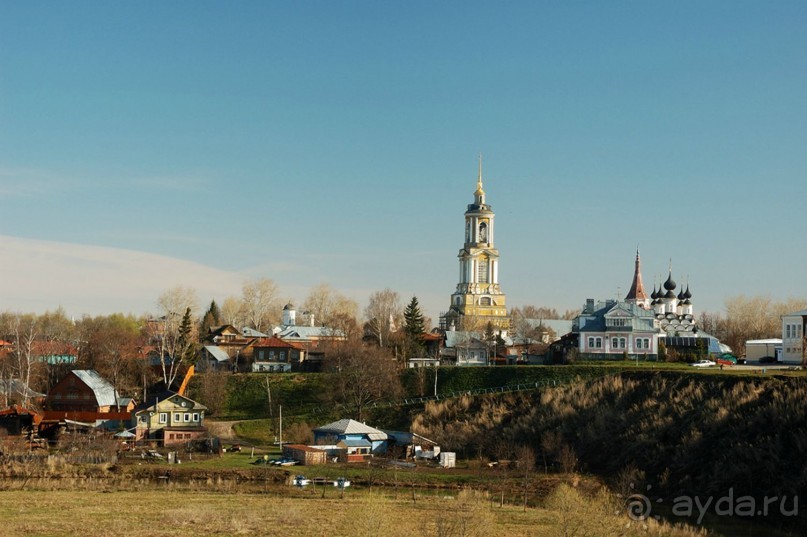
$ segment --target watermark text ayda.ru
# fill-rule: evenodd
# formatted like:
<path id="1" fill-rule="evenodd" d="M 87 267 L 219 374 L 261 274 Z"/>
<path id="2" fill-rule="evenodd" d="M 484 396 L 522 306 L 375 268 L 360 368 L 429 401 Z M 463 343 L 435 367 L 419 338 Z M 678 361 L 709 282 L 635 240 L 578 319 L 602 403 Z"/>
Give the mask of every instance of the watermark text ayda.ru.
<path id="1" fill-rule="evenodd" d="M 771 515 L 794 517 L 798 515 L 798 496 L 766 496 L 760 499 L 747 495 L 735 497 L 734 489 L 730 488 L 727 495 L 718 497 L 714 496 L 703 497 L 683 495 L 673 498 L 671 512 L 673 516 L 689 518 L 697 517 L 696 521 L 699 525 L 707 513 L 712 513 L 718 516 L 741 517 L 764 517 Z M 653 501 L 641 494 L 632 494 L 626 503 L 629 516 L 635 520 L 643 520 L 653 515 L 652 510 Z M 661 504 L 663 500 L 658 498 L 654 501 Z"/>

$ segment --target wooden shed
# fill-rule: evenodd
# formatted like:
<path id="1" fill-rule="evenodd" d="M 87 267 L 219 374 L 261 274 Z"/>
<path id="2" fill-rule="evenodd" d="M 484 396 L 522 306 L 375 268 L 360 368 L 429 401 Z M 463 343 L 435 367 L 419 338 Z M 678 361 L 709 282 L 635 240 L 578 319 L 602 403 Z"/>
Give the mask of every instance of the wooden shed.
<path id="1" fill-rule="evenodd" d="M 287 444 L 282 446 L 282 456 L 299 461 L 303 465 L 312 465 L 325 464 L 327 461 L 327 451 L 300 444 Z"/>

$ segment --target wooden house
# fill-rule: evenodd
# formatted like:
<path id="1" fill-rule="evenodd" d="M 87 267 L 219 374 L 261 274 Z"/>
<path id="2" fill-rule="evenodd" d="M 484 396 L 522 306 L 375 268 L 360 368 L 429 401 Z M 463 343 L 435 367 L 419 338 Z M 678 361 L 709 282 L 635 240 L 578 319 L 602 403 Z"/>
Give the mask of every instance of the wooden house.
<path id="1" fill-rule="evenodd" d="M 201 438 L 207 437 L 208 433 L 204 425 L 204 417 L 207 407 L 187 397 L 172 393 L 156 400 L 152 405 L 143 405 L 133 413 L 136 441 L 150 440 L 167 447 L 179 445 Z"/>
<path id="2" fill-rule="evenodd" d="M 275 336 L 271 337 L 257 339 L 252 345 L 253 349 L 252 356 L 253 360 L 252 365 L 252 372 L 284 372 L 292 370 L 293 365 L 298 365 L 305 360 L 306 349 L 300 344 L 295 342 L 283 340 Z"/>
<path id="3" fill-rule="evenodd" d="M 130 412 L 134 407 L 134 401 L 130 398 L 121 397 L 110 383 L 94 370 L 73 370 L 60 380 L 48 393 L 44 404 L 48 410 L 62 412 L 108 413 L 113 412 Z"/>

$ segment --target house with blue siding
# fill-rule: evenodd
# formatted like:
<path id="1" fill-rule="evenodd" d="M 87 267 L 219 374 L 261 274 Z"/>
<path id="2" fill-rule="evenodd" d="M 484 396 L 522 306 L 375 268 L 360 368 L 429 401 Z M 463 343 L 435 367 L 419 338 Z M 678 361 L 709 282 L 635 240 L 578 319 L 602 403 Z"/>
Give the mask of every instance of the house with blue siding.
<path id="1" fill-rule="evenodd" d="M 386 453 L 389 440 L 387 433 L 351 419 L 343 419 L 314 429 L 314 444 L 321 445 L 336 445 L 347 450 L 348 458 L 352 455 L 382 455 Z"/>
<path id="2" fill-rule="evenodd" d="M 588 299 L 581 313 L 574 319 L 572 331 L 580 335 L 578 351 L 581 358 L 588 359 L 604 358 L 619 359 L 626 355 L 632 358 L 656 359 L 658 354 L 658 343 L 659 331 L 653 310 L 646 309 L 635 303 L 625 301 L 609 300 L 597 303 L 592 299 Z"/>

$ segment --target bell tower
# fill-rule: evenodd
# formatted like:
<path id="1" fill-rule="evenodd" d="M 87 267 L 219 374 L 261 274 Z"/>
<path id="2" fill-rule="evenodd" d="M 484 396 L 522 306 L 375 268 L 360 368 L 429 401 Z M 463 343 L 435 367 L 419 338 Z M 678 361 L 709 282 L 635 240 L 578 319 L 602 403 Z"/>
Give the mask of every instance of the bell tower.
<path id="1" fill-rule="evenodd" d="M 489 321 L 496 330 L 507 331 L 509 324 L 504 296 L 499 285 L 499 253 L 494 244 L 494 214 L 491 206 L 486 201 L 482 178 L 482 158 L 480 154 L 478 177 L 473 203 L 468 205 L 465 214 L 465 238 L 463 247 L 459 250 L 459 282 L 451 298 L 450 308 L 446 315 L 447 329 L 453 323 L 457 329 L 472 330 L 484 330 Z"/>

